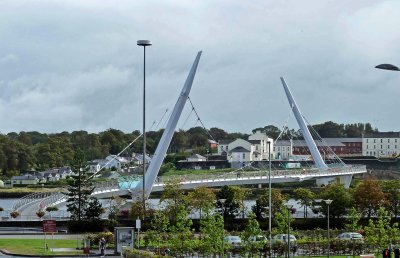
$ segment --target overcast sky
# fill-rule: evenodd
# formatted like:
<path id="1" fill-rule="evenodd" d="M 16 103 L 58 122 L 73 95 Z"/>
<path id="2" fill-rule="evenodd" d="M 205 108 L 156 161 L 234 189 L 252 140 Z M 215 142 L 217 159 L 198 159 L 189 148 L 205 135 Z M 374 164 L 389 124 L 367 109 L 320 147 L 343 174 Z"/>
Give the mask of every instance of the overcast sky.
<path id="1" fill-rule="evenodd" d="M 112 127 L 127 132 L 142 129 L 143 49 L 136 45 L 137 39 L 150 39 L 154 45 L 146 50 L 147 74 L 146 78 L 148 128 L 154 121 L 159 122 L 166 109 L 172 109 L 198 50 L 204 50 L 190 95 L 197 111 L 206 127 L 218 127 L 230 132 L 250 133 L 252 129 L 271 124 L 282 127 L 287 121 L 290 111 L 279 77 L 284 76 L 304 116 L 313 124 L 330 120 L 339 123 L 370 122 L 382 131 L 399 131 L 400 73 L 375 69 L 376 64 L 389 63 L 400 65 L 400 1 L 366 0 L 338 1 L 308 0 L 217 1 L 213 0 L 185 1 L 164 0 L 106 1 L 77 0 L 71 1 L 44 1 L 0 0 L 0 132 L 38 131 L 49 133 L 79 130 L 98 132 Z M 196 125 L 196 117 L 189 115 L 188 103 L 177 126 L 185 130 Z M 293 116 L 290 116 L 289 126 L 298 129 Z"/>

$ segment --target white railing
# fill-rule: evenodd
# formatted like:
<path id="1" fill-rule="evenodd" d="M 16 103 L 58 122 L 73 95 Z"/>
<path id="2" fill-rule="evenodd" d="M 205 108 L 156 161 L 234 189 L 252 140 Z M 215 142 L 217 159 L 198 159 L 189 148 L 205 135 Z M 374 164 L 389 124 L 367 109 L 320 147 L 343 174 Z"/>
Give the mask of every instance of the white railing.
<path id="1" fill-rule="evenodd" d="M 162 176 L 157 178 L 155 185 L 162 185 L 166 182 L 170 180 L 174 180 L 187 183 L 194 182 L 216 180 L 220 181 L 237 179 L 239 181 L 245 179 L 254 178 L 259 178 L 263 177 L 268 176 L 269 170 L 263 170 L 261 171 L 237 171 L 234 173 L 208 174 L 193 175 L 175 176 Z M 286 177 L 312 176 L 314 177 L 325 176 L 345 175 L 349 174 L 364 173 L 366 172 L 366 165 L 354 165 L 356 166 L 351 166 L 331 168 L 327 170 L 322 171 L 316 168 L 304 169 L 275 170 L 271 171 L 271 178 Z"/>
<path id="2" fill-rule="evenodd" d="M 31 203 L 47 197 L 51 195 L 53 193 L 46 192 L 44 193 L 33 193 L 25 196 L 17 200 L 12 207 L 13 211 L 21 209 L 22 207 L 30 204 Z"/>
<path id="3" fill-rule="evenodd" d="M 268 170 L 261 170 L 259 171 L 237 171 L 228 173 L 210 174 L 175 176 L 165 176 L 157 177 L 154 186 L 163 186 L 167 181 L 174 180 L 178 181 L 184 184 L 215 181 L 230 181 L 237 180 L 238 182 L 250 179 L 265 178 L 269 172 Z M 337 167 L 331 168 L 322 171 L 316 168 L 311 168 L 305 169 L 301 168 L 297 169 L 275 170 L 271 171 L 271 178 L 292 177 L 319 177 L 336 176 L 361 173 L 366 173 L 366 165 L 351 165 L 353 166 Z M 28 205 L 42 199 L 42 200 L 39 204 L 39 209 L 44 209 L 49 206 L 53 206 L 65 202 L 67 198 L 63 193 L 58 192 L 56 193 L 37 193 L 28 195 L 18 200 L 14 205 L 13 210 L 17 210 L 24 206 Z M 118 180 L 111 180 L 109 181 L 97 182 L 95 185 L 95 189 L 92 195 L 115 191 L 119 190 Z"/>

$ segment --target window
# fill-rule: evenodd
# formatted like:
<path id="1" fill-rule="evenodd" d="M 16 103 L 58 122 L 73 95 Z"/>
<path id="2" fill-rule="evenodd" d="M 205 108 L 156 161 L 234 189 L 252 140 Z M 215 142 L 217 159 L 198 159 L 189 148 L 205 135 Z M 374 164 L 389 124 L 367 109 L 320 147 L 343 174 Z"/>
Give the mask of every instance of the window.
<path id="1" fill-rule="evenodd" d="M 255 158 L 258 158 L 258 154 L 255 154 Z"/>
<path id="2" fill-rule="evenodd" d="M 390 149 L 390 145 L 389 144 L 387 148 Z"/>
<path id="3" fill-rule="evenodd" d="M 228 144 L 226 147 L 226 150 L 228 150 Z"/>
<path id="4" fill-rule="evenodd" d="M 243 160 L 244 159 L 246 158 L 245 153 L 242 154 L 242 155 Z"/>
<path id="5" fill-rule="evenodd" d="M 366 139 L 366 143 L 368 143 L 368 139 Z"/>
<path id="6" fill-rule="evenodd" d="M 376 143 L 376 139 L 374 139 L 374 143 Z"/>
<path id="7" fill-rule="evenodd" d="M 381 139 L 381 143 L 383 143 L 383 139 Z"/>
<path id="8" fill-rule="evenodd" d="M 384 146 L 380 145 L 380 148 L 383 149 L 383 147 Z"/>
<path id="9" fill-rule="evenodd" d="M 366 148 L 369 149 L 369 146 L 367 144 Z"/>
<path id="10" fill-rule="evenodd" d="M 388 143 L 390 143 L 390 139 L 388 139 Z"/>

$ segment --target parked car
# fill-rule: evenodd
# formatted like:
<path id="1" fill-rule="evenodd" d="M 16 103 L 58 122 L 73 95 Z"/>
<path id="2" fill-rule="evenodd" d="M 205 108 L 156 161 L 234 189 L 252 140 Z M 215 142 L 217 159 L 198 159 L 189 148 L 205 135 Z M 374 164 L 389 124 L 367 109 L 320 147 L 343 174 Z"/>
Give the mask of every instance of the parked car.
<path id="1" fill-rule="evenodd" d="M 352 232 L 345 232 L 340 234 L 335 238 L 339 239 L 344 240 L 352 240 L 363 241 L 363 237 L 360 233 Z"/>
<path id="2" fill-rule="evenodd" d="M 251 242 L 258 243 L 262 243 L 264 244 L 268 242 L 268 240 L 265 236 L 261 235 L 256 235 L 258 236 L 253 236 L 249 237 L 248 241 Z"/>
<path id="3" fill-rule="evenodd" d="M 289 235 L 285 234 L 278 234 L 273 237 L 273 242 L 286 242 L 287 244 L 287 236 Z M 297 240 L 295 236 L 290 234 L 289 237 L 291 245 L 293 243 L 297 243 Z"/>
<path id="4" fill-rule="evenodd" d="M 242 242 L 240 237 L 238 236 L 227 236 L 224 238 L 224 242 L 230 245 L 231 247 L 236 249 L 241 248 Z"/>

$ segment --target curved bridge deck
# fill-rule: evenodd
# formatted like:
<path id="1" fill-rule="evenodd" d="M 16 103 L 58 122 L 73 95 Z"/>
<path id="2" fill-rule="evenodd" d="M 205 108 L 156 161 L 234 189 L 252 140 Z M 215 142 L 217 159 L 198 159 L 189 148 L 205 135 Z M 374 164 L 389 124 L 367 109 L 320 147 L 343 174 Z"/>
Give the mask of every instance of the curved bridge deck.
<path id="1" fill-rule="evenodd" d="M 266 170 L 258 171 L 243 171 L 231 173 L 193 175 L 177 176 L 162 176 L 157 178 L 153 185 L 152 192 L 163 191 L 166 181 L 173 180 L 179 181 L 183 189 L 192 189 L 200 186 L 217 187 L 227 185 L 256 185 L 268 183 L 270 171 Z M 301 169 L 277 170 L 271 171 L 271 183 L 297 182 L 309 180 L 350 176 L 366 172 L 366 167 L 363 165 L 354 165 L 352 166 L 330 168 L 327 170 L 322 171 L 316 168 L 310 169 Z M 50 194 L 38 194 L 32 195 L 22 198 L 14 204 L 14 210 L 18 210 L 23 218 L 32 220 L 38 219 L 35 212 L 49 206 L 64 206 L 66 200 L 65 195 L 61 193 L 56 193 Z M 98 198 L 109 198 L 113 196 L 130 195 L 135 194 L 135 187 L 141 183 L 141 178 L 134 178 L 132 179 L 123 179 L 97 183 L 94 193 L 92 195 Z"/>

